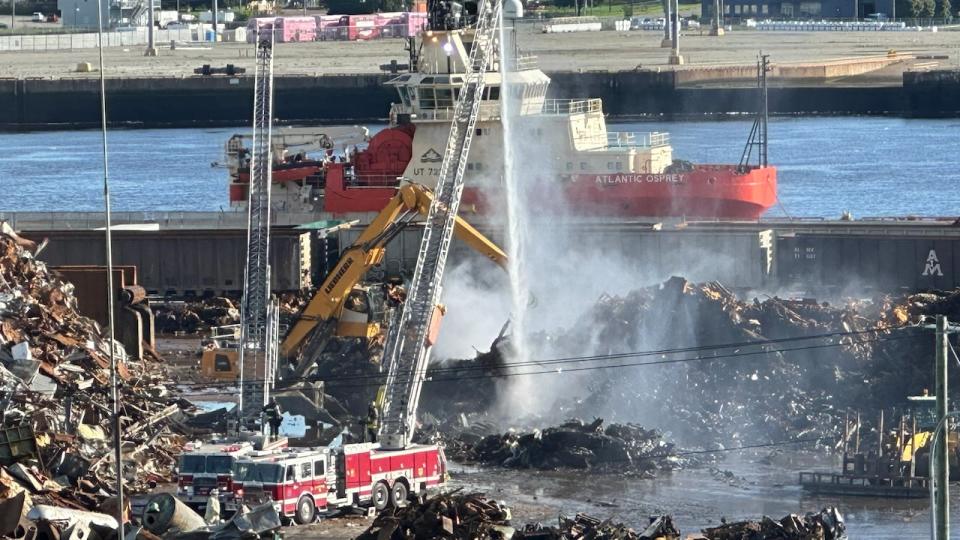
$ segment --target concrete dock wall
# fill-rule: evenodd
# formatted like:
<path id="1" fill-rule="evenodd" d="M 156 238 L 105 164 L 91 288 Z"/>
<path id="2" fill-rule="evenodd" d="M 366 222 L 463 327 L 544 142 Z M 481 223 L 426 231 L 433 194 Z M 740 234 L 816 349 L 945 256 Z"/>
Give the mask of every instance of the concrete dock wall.
<path id="1" fill-rule="evenodd" d="M 756 90 L 745 83 L 735 87 L 706 77 L 701 70 L 688 74 L 642 70 L 636 71 L 552 72 L 551 98 L 603 97 L 606 112 L 614 119 L 646 116 L 673 117 L 750 112 L 756 109 Z M 108 79 L 109 121 L 116 126 L 180 127 L 246 124 L 251 116 L 252 77 L 196 77 L 180 78 Z M 908 72 L 905 86 L 837 86 L 820 83 L 791 86 L 790 78 L 776 83 L 770 90 L 769 108 L 773 114 L 891 114 L 909 116 L 934 112 L 951 117 L 960 114 L 956 97 L 960 86 L 952 80 L 916 76 Z M 387 74 L 361 75 L 277 76 L 275 110 L 279 123 L 340 123 L 384 121 L 391 103 L 397 99 L 394 89 L 383 85 L 391 76 Z M 99 121 L 98 84 L 95 79 L 0 79 L 0 129 L 41 129 L 51 127 L 96 127 Z M 749 76 L 742 67 L 739 77 Z"/>

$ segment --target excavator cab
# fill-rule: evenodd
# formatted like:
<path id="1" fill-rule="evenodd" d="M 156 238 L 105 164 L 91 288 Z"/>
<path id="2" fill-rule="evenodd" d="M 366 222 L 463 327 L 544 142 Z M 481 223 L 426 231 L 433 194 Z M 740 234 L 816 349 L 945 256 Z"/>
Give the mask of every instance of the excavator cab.
<path id="1" fill-rule="evenodd" d="M 384 310 L 384 296 L 378 287 L 366 284 L 358 284 L 348 293 L 343 303 L 342 310 L 337 323 L 337 335 L 343 337 L 356 337 L 371 339 L 380 334 Z"/>
<path id="2" fill-rule="evenodd" d="M 209 347 L 205 347 L 201 355 L 200 368 L 201 376 L 207 380 L 234 381 L 239 378 L 239 325 L 235 324 L 213 328 L 210 337 L 211 342 Z"/>

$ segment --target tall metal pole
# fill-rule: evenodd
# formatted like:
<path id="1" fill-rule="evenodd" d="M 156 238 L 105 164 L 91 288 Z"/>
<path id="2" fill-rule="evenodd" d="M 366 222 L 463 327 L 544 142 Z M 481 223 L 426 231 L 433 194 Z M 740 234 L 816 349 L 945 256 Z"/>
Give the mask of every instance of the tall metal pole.
<path id="1" fill-rule="evenodd" d="M 761 77 L 762 108 L 761 115 L 761 144 L 759 150 L 759 159 L 761 167 L 766 167 L 768 163 L 768 97 L 767 74 L 769 70 L 769 55 L 761 55 L 760 77 Z"/>
<path id="2" fill-rule="evenodd" d="M 215 44 L 217 40 L 218 20 L 218 4 L 217 0 L 212 0 L 212 21 L 213 37 L 213 41 Z"/>
<path id="3" fill-rule="evenodd" d="M 937 489 L 935 496 L 937 538 L 945 540 L 950 538 L 949 533 L 949 446 L 948 441 L 949 437 L 945 435 L 941 443 L 936 449 L 934 460 L 935 481 Z M 936 321 L 936 403 L 938 420 L 944 423 L 944 433 L 949 434 L 948 405 L 948 386 L 947 381 L 948 367 L 947 317 L 938 314 Z"/>
<path id="4" fill-rule="evenodd" d="M 11 10 L 12 8 L 11 23 L 10 28 L 13 29 L 15 28 L 16 14 L 16 0 L 11 0 Z"/>
<path id="5" fill-rule="evenodd" d="M 671 30 L 672 22 L 672 18 L 671 14 L 672 10 L 672 0 L 663 0 L 665 17 L 664 18 L 664 35 L 661 44 L 661 48 L 672 48 L 672 34 Z"/>
<path id="6" fill-rule="evenodd" d="M 103 174 L 104 209 L 105 217 L 105 253 L 107 269 L 107 295 L 109 358 L 111 370 L 111 391 L 114 457 L 116 468 L 117 514 L 116 518 L 119 524 L 117 535 L 118 540 L 124 540 L 124 505 L 120 415 L 118 366 L 115 350 L 115 330 L 113 273 L 110 190 L 109 181 L 105 77 L 105 71 L 103 35 L 103 19 L 102 0 L 97 0 L 99 72 Z"/>
<path id="7" fill-rule="evenodd" d="M 145 52 L 145 56 L 157 56 L 157 50 L 155 46 L 155 25 L 154 4 L 154 0 L 148 0 L 148 41 L 147 48 Z"/>

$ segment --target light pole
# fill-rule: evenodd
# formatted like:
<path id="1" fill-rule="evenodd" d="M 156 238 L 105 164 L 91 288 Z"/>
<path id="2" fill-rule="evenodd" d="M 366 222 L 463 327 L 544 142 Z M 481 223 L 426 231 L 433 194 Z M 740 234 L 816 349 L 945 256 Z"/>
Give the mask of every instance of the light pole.
<path id="1" fill-rule="evenodd" d="M 80 10 L 79 6 L 77 4 L 76 0 L 75 0 L 74 19 L 74 27 L 76 28 L 78 23 L 77 18 L 78 20 L 78 14 Z"/>

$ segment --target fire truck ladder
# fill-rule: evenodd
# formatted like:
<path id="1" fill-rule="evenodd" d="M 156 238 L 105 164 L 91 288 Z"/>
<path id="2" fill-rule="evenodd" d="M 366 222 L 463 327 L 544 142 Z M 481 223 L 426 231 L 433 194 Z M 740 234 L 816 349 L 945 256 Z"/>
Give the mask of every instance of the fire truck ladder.
<path id="1" fill-rule="evenodd" d="M 269 249 L 272 161 L 271 138 L 273 101 L 273 33 L 269 32 L 258 40 L 255 79 L 254 111 L 249 186 L 246 265 L 245 269 L 241 311 L 240 344 L 238 357 L 241 391 L 238 413 L 240 420 L 258 413 L 265 403 L 268 371 L 258 369 L 258 362 L 266 360 L 268 331 L 267 322 L 270 291 Z M 244 366 L 248 353 L 253 366 Z M 244 410 L 245 401 L 249 406 Z"/>
<path id="2" fill-rule="evenodd" d="M 415 271 L 399 322 L 388 334 L 384 357 L 389 365 L 380 435 L 381 448 L 401 449 L 410 445 L 415 427 L 416 413 L 429 356 L 430 344 L 427 339 L 435 317 L 439 316 L 440 284 L 448 254 L 464 183 L 464 174 L 481 102 L 485 73 L 494 53 L 501 8 L 500 0 L 480 0 L 473 45 L 470 51 L 468 72 L 455 105 L 454 114 L 433 200 L 427 216 Z"/>

